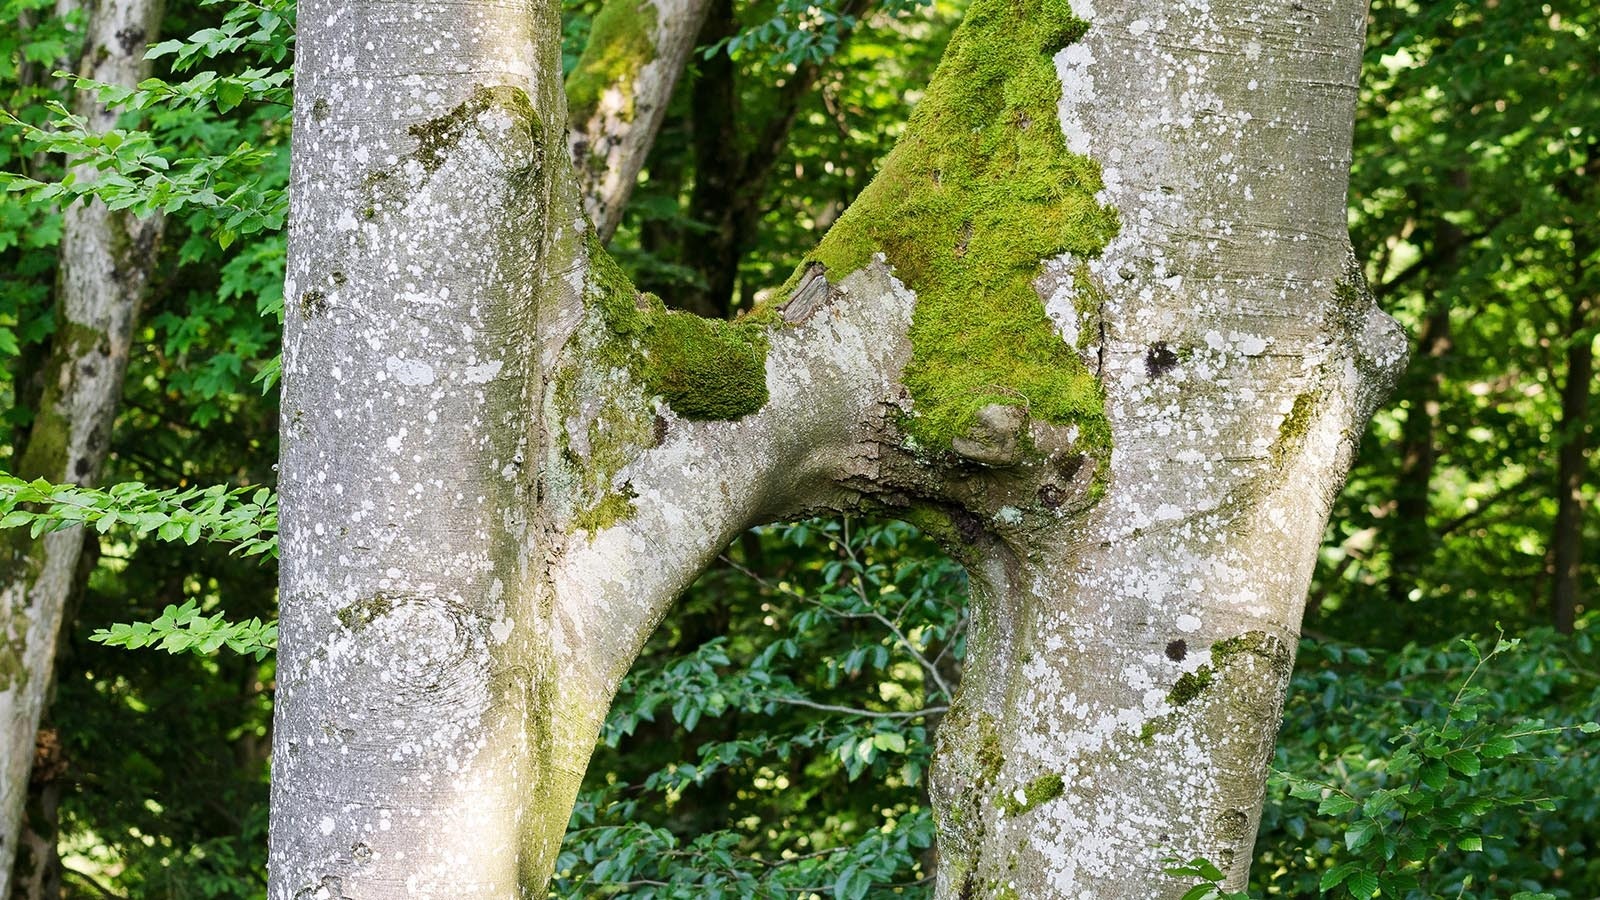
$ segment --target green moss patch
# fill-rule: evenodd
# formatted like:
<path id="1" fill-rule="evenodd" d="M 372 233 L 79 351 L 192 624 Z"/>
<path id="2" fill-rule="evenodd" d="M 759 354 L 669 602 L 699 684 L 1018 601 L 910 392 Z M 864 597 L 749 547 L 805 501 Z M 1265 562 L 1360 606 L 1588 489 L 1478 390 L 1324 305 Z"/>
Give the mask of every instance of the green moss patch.
<path id="1" fill-rule="evenodd" d="M 1054 773 L 1047 773 L 1028 782 L 1022 789 L 1023 798 L 1019 800 L 1013 795 L 1002 796 L 997 804 L 1007 816 L 1016 816 L 1028 812 L 1042 804 L 1060 797 L 1064 791 L 1064 781 L 1061 775 Z"/>
<path id="2" fill-rule="evenodd" d="M 760 409 L 768 400 L 765 365 L 768 346 L 766 331 L 770 316 L 747 316 L 733 323 L 665 309 L 658 297 L 636 292 L 622 271 L 598 243 L 591 239 L 590 248 L 594 296 L 607 327 L 619 339 L 611 362 L 629 369 L 654 394 L 660 395 L 680 417 L 699 420 L 734 420 Z"/>
<path id="3" fill-rule="evenodd" d="M 629 487 L 621 492 L 612 492 L 603 495 L 600 500 L 591 507 L 579 513 L 572 522 L 573 528 L 584 530 L 593 535 L 633 516 L 636 511 L 633 502 L 635 495 Z"/>
<path id="4" fill-rule="evenodd" d="M 1266 664 L 1277 678 L 1287 680 L 1292 673 L 1293 657 L 1291 650 L 1285 642 L 1262 631 L 1252 631 L 1215 643 L 1211 649 L 1212 660 L 1218 666 L 1224 666 L 1232 659 L 1242 654 L 1251 654 Z"/>
<path id="5" fill-rule="evenodd" d="M 986 713 L 979 713 L 979 741 L 975 759 L 978 766 L 979 786 L 993 783 L 999 774 L 1004 764 L 1004 757 L 1001 748 L 1000 739 L 996 723 L 993 717 Z"/>
<path id="6" fill-rule="evenodd" d="M 594 18 L 586 47 L 565 83 L 570 122 L 583 123 L 593 115 L 604 92 L 613 85 L 619 89 L 625 100 L 620 116 L 625 122 L 633 119 L 633 82 L 640 70 L 657 56 L 654 36 L 658 26 L 657 9 L 647 0 L 608 0 Z"/>
<path id="7" fill-rule="evenodd" d="M 1214 669 L 1209 665 L 1203 665 L 1192 672 L 1184 673 L 1178 680 L 1168 695 L 1168 702 L 1174 706 L 1182 706 L 1196 699 L 1214 682 Z"/>
<path id="8" fill-rule="evenodd" d="M 1051 55 L 1083 34 L 1087 24 L 1073 16 L 1066 0 L 976 0 L 953 38 L 927 94 L 914 112 L 908 130 L 877 177 L 806 260 L 824 263 L 832 281 L 862 267 L 879 251 L 918 298 L 911 330 L 913 357 L 903 377 L 916 405 L 907 430 L 924 447 L 943 450 L 974 425 L 977 411 L 990 404 L 1024 405 L 1033 417 L 1057 424 L 1077 423 L 1085 446 L 1109 446 L 1101 385 L 1054 329 L 1033 286 L 1042 261 L 1069 252 L 1084 258 L 1098 255 L 1117 229 L 1116 213 L 1093 200 L 1102 185 L 1098 165 L 1067 150 L 1058 117 L 1060 89 Z"/>

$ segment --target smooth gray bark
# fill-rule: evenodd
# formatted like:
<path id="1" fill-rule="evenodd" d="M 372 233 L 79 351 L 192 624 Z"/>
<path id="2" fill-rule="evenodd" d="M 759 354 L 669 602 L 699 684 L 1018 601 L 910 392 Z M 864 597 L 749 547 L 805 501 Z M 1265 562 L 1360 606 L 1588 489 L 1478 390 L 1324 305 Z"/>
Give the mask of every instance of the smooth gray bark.
<path id="1" fill-rule="evenodd" d="M 766 401 L 731 421 L 696 420 L 654 385 L 650 344 L 669 320 L 626 287 L 594 241 L 565 143 L 556 8 L 542 1 L 407 6 L 310 0 L 301 7 L 284 370 L 280 674 L 275 731 L 270 898 L 542 897 L 578 783 L 618 683 L 677 594 L 741 529 L 821 509 L 934 510 L 952 525 L 941 537 L 974 576 L 974 635 L 964 683 L 941 733 L 932 795 L 940 818 L 939 897 L 1176 898 L 1185 887 L 1161 874 L 1161 857 L 1207 855 L 1243 880 L 1312 566 L 1327 515 L 1366 419 L 1404 357 L 1404 340 L 1364 290 L 1345 235 L 1344 198 L 1364 10 L 1357 1 L 1268 13 L 1238 0 L 1169 8 L 1152 0 L 1074 7 L 1090 32 L 1055 55 L 1067 146 L 1098 161 L 1122 230 L 1097 258 L 1045 260 L 1036 288 L 1068 345 L 1099 327 L 1083 354 L 1100 380 L 1112 437 L 1107 467 L 1086 464 L 1079 431 L 1032 420 L 1026 408 L 996 406 L 946 452 L 917 448 L 900 429 L 918 403 L 902 384 L 917 297 L 883 253 L 857 270 L 804 278 L 794 300 L 763 324 Z"/>
<path id="2" fill-rule="evenodd" d="M 94 485 L 107 452 L 126 368 L 132 332 L 162 224 L 159 217 L 142 220 L 108 209 L 98 200 L 75 204 L 64 211 L 57 290 L 57 323 L 37 416 L 16 469 L 19 476 L 82 485 Z M 75 527 L 32 540 L 18 528 L 0 536 L 0 683 L 0 720 L 5 730 L 0 776 L 0 897 L 10 897 L 13 858 L 16 852 L 37 731 L 51 685 L 56 646 L 67 601 L 76 583 L 85 534 Z M 103 0 L 91 6 L 81 74 L 104 82 L 132 87 L 149 72 L 143 55 L 159 24 L 160 0 Z M 80 94 L 75 111 L 102 131 L 115 126 L 116 114 L 104 108 L 92 94 Z M 81 181 L 94 180 L 97 172 L 86 165 L 75 173 Z"/>

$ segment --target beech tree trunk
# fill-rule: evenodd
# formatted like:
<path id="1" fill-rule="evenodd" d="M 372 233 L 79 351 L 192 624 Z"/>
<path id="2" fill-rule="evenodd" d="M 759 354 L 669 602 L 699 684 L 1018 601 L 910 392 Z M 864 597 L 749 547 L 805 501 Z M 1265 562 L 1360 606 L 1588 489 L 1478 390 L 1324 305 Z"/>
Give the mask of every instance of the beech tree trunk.
<path id="1" fill-rule="evenodd" d="M 750 526 L 829 509 L 899 514 L 934 534 L 973 574 L 974 630 L 963 685 L 939 733 L 932 794 L 939 821 L 938 897 L 1177 898 L 1186 887 L 1161 873 L 1163 856 L 1207 856 L 1243 882 L 1317 544 L 1367 418 L 1402 364 L 1407 342 L 1367 294 L 1346 237 L 1344 201 L 1365 8 L 1353 0 L 1271 11 L 1233 0 L 1175 11 L 1154 1 L 975 0 L 897 150 L 771 305 L 729 324 L 671 311 L 633 288 L 599 246 L 569 157 L 556 6 L 544 0 L 449 4 L 306 0 L 300 7 L 281 462 L 282 616 L 273 763 L 270 898 L 541 898 L 596 734 L 619 682 L 673 599 L 730 540 Z"/>
<path id="2" fill-rule="evenodd" d="M 139 220 L 94 201 L 72 205 L 64 213 L 57 284 L 56 329 L 44 371 L 42 398 L 17 464 L 17 476 L 83 485 L 94 485 L 107 452 L 127 363 L 132 331 L 161 229 L 160 218 Z M 0 897 L 11 897 L 13 867 L 35 749 L 35 737 L 49 693 L 57 641 L 68 599 L 77 585 L 85 533 L 75 527 L 32 540 L 23 529 L 9 529 L 0 538 L 0 706 L 5 742 L 0 764 Z M 156 33 L 161 13 L 160 0 L 103 0 L 88 5 L 88 24 L 81 72 L 87 77 L 132 88 L 149 73 L 143 54 Z M 90 93 L 80 93 L 76 111 L 99 129 L 111 129 L 117 118 Z M 26 893 L 25 881 L 43 874 L 30 866 L 16 873 L 17 888 Z M 92 181 L 98 173 L 85 165 L 76 174 L 81 181 Z"/>

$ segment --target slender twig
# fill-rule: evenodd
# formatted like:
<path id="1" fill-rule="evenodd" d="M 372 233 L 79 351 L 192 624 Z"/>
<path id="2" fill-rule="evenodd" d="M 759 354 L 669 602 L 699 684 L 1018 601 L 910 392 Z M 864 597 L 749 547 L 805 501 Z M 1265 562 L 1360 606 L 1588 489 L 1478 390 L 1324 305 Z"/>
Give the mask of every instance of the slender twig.
<path id="1" fill-rule="evenodd" d="M 865 717 L 885 719 L 906 719 L 924 717 L 936 714 L 941 714 L 948 711 L 948 707 L 943 705 L 925 707 L 914 711 L 875 711 L 851 707 L 820 703 L 802 698 L 782 696 L 772 696 L 763 698 L 775 702 L 815 709 L 820 711 L 835 712 Z"/>
<path id="2" fill-rule="evenodd" d="M 93 889 L 102 896 L 116 900 L 127 900 L 123 896 L 116 893 L 103 885 L 94 878 L 88 874 L 68 866 L 62 865 L 62 873 L 71 875 Z"/>

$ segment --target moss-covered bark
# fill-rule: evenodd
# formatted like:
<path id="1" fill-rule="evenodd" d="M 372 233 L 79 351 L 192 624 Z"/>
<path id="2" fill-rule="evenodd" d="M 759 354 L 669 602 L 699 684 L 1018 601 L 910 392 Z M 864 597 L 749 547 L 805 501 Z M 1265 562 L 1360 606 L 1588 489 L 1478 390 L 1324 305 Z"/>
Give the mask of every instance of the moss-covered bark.
<path id="1" fill-rule="evenodd" d="M 570 119 L 574 122 L 584 122 L 594 115 L 607 91 L 615 91 L 621 104 L 616 114 L 626 122 L 634 118 L 634 81 L 641 69 L 656 57 L 657 9 L 649 0 L 607 0 L 592 22 L 590 35 L 584 51 L 566 81 L 566 93 Z"/>
<path id="2" fill-rule="evenodd" d="M 1079 426 L 1084 446 L 1104 446 L 1109 440 L 1100 387 L 1074 351 L 1055 331 L 1033 286 L 1042 262 L 1061 254 L 1094 257 L 1117 230 L 1116 214 L 1094 200 L 1102 182 L 1097 164 L 1068 150 L 1056 115 L 1061 90 L 1051 58 L 1086 29 L 1065 0 L 979 0 L 971 6 L 903 137 L 880 173 L 808 258 L 826 265 L 831 281 L 860 267 L 880 252 L 918 298 L 912 329 L 913 358 L 904 376 L 915 405 L 906 429 L 925 449 L 943 450 L 974 426 L 979 409 L 996 404 L 1025 406 L 1036 420 Z"/>
<path id="3" fill-rule="evenodd" d="M 652 393 L 661 396 L 678 415 L 691 420 L 734 420 L 760 409 L 768 399 L 765 365 L 768 343 L 766 331 L 774 319 L 769 315 L 748 316 L 731 323 L 668 310 L 657 296 L 639 293 L 598 242 L 590 242 L 590 263 L 594 277 L 593 299 L 616 340 L 610 361 L 627 367 Z"/>

